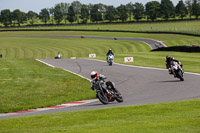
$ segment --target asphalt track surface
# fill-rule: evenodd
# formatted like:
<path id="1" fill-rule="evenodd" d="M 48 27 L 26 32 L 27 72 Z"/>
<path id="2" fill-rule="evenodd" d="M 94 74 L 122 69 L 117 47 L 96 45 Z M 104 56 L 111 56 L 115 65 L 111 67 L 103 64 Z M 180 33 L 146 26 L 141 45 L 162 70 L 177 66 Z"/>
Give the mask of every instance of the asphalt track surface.
<path id="1" fill-rule="evenodd" d="M 41 59 L 41 61 L 52 66 L 66 70 L 84 77 L 90 79 L 90 73 L 93 69 L 106 76 L 107 76 L 107 81 L 110 80 L 115 82 L 117 88 L 121 93 L 124 98 L 124 102 L 120 103 L 114 102 L 107 105 L 104 105 L 98 101 L 87 104 L 82 105 L 73 107 L 63 108 L 50 110 L 46 110 L 38 112 L 24 113 L 13 115 L 9 115 L 0 117 L 0 119 L 6 118 L 26 116 L 44 114 L 58 112 L 62 112 L 92 109 L 114 107 L 120 106 L 139 105 L 145 104 L 160 103 L 174 101 L 186 100 L 191 99 L 200 98 L 200 88 L 199 90 L 200 82 L 200 74 L 185 73 L 184 77 L 185 81 L 183 82 L 176 78 L 171 75 L 169 75 L 167 70 L 163 69 L 150 68 L 144 67 L 131 66 L 119 64 L 114 63 L 113 66 L 109 66 L 106 62 L 102 61 L 95 60 L 89 59 Z M 90 89 L 89 87 L 85 89 Z"/>
<path id="2" fill-rule="evenodd" d="M 11 36 L 0 36 L 1 37 L 56 37 L 71 38 L 80 38 L 85 39 L 83 38 L 94 39 L 101 39 L 116 40 L 122 40 L 137 41 L 143 42 L 145 43 L 151 47 L 151 49 L 155 49 L 161 47 L 166 47 L 166 46 L 163 42 L 155 40 L 150 39 L 138 38 L 126 38 L 110 37 L 102 37 L 86 36 L 80 36 L 64 35 L 13 35 Z"/>

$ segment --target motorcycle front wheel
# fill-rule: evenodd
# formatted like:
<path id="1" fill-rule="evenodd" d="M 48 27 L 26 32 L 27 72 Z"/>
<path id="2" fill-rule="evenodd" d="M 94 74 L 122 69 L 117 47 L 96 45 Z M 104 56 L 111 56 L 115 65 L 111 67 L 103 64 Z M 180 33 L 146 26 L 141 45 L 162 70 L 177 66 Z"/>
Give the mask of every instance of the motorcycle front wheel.
<path id="1" fill-rule="evenodd" d="M 109 103 L 108 99 L 104 93 L 99 91 L 98 93 L 97 91 L 97 97 L 100 101 L 100 102 L 104 104 L 108 104 Z"/>
<path id="2" fill-rule="evenodd" d="M 184 81 L 183 75 L 181 71 L 179 71 L 178 74 L 179 79 L 182 81 Z"/>

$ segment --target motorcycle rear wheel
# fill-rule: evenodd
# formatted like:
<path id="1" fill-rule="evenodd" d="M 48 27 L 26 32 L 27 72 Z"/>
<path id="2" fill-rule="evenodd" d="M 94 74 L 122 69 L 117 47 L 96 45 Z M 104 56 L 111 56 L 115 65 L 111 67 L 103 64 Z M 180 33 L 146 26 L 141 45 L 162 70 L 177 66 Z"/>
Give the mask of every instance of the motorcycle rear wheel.
<path id="1" fill-rule="evenodd" d="M 114 90 L 116 97 L 116 101 L 119 102 L 123 102 L 123 98 L 120 92 L 115 88 L 112 90 Z"/>

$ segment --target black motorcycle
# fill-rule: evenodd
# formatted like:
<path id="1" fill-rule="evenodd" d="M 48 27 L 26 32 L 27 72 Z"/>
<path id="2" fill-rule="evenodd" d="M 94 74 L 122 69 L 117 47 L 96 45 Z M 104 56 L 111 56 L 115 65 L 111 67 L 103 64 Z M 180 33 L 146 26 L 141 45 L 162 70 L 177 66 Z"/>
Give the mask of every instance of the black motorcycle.
<path id="1" fill-rule="evenodd" d="M 96 90 L 96 96 L 99 100 L 101 102 L 104 104 L 108 104 L 110 102 L 114 102 L 116 100 L 118 102 L 123 102 L 123 98 L 120 92 L 115 88 L 115 84 L 113 82 L 109 81 L 105 82 L 104 78 L 99 80 L 94 83 L 94 86 Z"/>
<path id="2" fill-rule="evenodd" d="M 184 73 L 182 68 L 180 64 L 174 61 L 172 61 L 171 64 L 171 70 L 175 78 L 176 77 L 178 78 L 182 81 L 184 81 L 183 75 Z"/>

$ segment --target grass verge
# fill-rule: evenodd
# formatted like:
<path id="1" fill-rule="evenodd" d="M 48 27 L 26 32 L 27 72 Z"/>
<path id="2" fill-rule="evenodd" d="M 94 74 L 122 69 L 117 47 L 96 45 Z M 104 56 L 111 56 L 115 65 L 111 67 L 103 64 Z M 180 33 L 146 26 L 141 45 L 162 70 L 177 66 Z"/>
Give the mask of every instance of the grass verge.
<path id="1" fill-rule="evenodd" d="M 41 107 L 46 107 L 72 101 L 75 101 L 85 99 L 94 98 L 95 94 L 90 90 L 90 83 L 85 79 L 83 79 L 77 76 L 63 70 L 58 69 L 49 67 L 33 59 L 1 59 L 0 62 L 0 113 L 31 109 Z"/>
<path id="2" fill-rule="evenodd" d="M 176 32 L 187 33 L 196 34 L 200 34 L 200 21 L 196 20 L 197 21 L 188 21 L 170 22 L 165 22 L 145 23 L 141 23 L 123 24 L 111 24 L 97 25 L 99 24 L 93 25 L 83 25 L 67 26 L 63 26 L 45 27 L 33 27 L 17 28 L 13 28 L 14 30 L 21 29 L 72 29 L 91 30 L 111 30 L 130 31 L 134 31 L 153 32 L 161 32 L 159 31 L 166 32 Z"/>
<path id="3" fill-rule="evenodd" d="M 196 133 L 200 132 L 200 125 L 199 127 L 200 119 L 200 114 L 199 110 L 200 106 L 200 99 L 184 101 L 166 103 L 135 106 L 112 108 L 99 109 L 83 111 L 67 112 L 63 112 L 43 115 L 23 117 L 24 118 L 0 119 L 0 133 L 25 133 L 29 132 L 36 133 L 38 132 L 43 133 L 58 133 L 62 132 L 69 133 L 79 133 L 77 132 L 86 133 L 97 133 L 95 132 L 102 133 L 108 132 L 113 133 L 131 133 L 135 132 L 146 133 L 153 133 L 157 132 L 161 133 Z"/>

